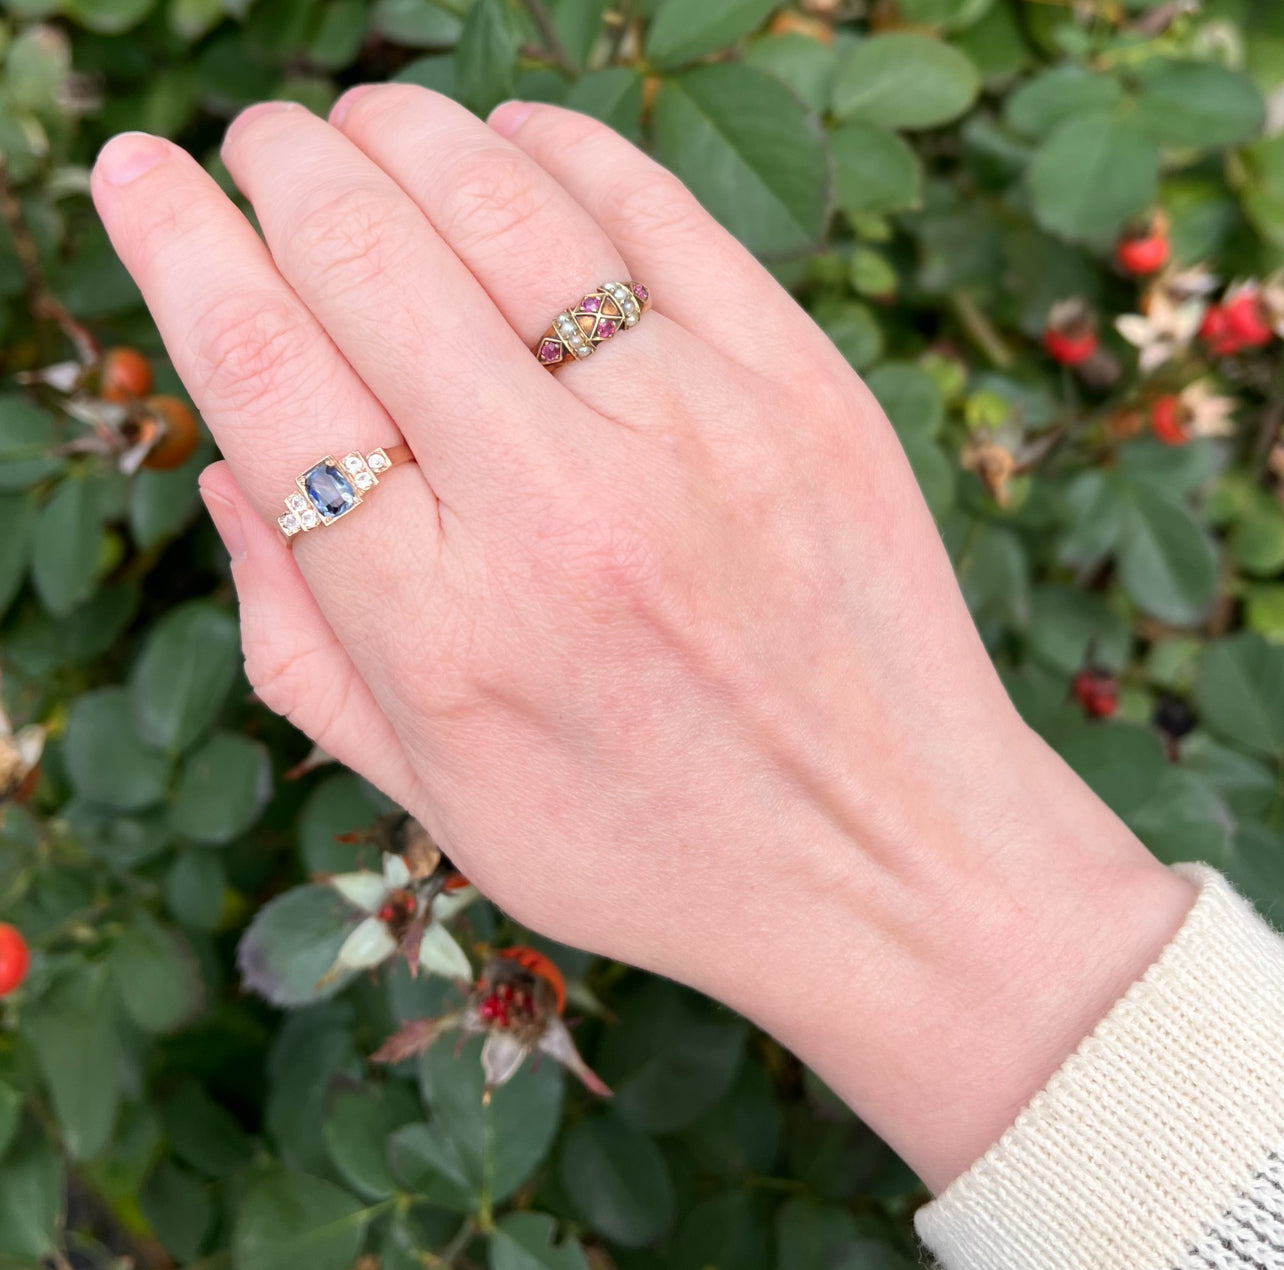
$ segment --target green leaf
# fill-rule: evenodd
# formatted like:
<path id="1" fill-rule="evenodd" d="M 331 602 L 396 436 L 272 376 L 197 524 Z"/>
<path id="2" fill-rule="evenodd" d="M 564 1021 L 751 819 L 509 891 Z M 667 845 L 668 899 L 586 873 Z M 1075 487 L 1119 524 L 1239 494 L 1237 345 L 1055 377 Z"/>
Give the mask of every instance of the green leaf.
<path id="1" fill-rule="evenodd" d="M 24 397 L 16 395 L 0 395 L 0 491 L 23 490 L 57 473 L 64 467 L 65 460 L 48 455 L 54 444 L 53 422 L 47 412 L 36 407 Z"/>
<path id="2" fill-rule="evenodd" d="M 1006 99 L 1004 106 L 1004 119 L 1016 131 L 1039 138 L 1046 136 L 1058 126 L 1082 114 L 1110 109 L 1119 103 L 1123 94 L 1118 81 L 1111 77 L 1094 73 L 1080 66 L 1066 65 L 1047 70 L 1028 81 Z"/>
<path id="3" fill-rule="evenodd" d="M 98 482 L 88 477 L 72 477 L 62 482 L 40 512 L 35 530 L 32 560 L 32 577 L 37 593 L 48 611 L 59 616 L 67 614 L 93 594 L 103 553 L 103 535 Z"/>
<path id="4" fill-rule="evenodd" d="M 1129 825 L 1151 851 L 1166 864 L 1188 861 L 1202 861 L 1222 870 L 1227 867 L 1236 822 L 1226 805 L 1207 781 L 1195 772 L 1170 765 L 1163 773 L 1152 797 L 1130 816 Z"/>
<path id="5" fill-rule="evenodd" d="M 1232 527 L 1229 541 L 1232 553 L 1238 565 L 1244 572 L 1260 577 L 1272 577 L 1284 567 L 1284 514 L 1275 500 L 1261 490 L 1253 490 L 1256 495 L 1236 519 Z"/>
<path id="6" fill-rule="evenodd" d="M 366 32 L 367 18 L 367 6 L 364 0 L 331 0 L 322 11 L 320 23 L 308 47 L 308 57 L 316 66 L 329 70 L 341 70 L 354 60 L 359 51 Z"/>
<path id="7" fill-rule="evenodd" d="M 508 21 L 502 0 L 477 0 L 469 10 L 456 48 L 454 61 L 458 99 L 476 113 L 483 116 L 514 92 L 518 45 Z"/>
<path id="8" fill-rule="evenodd" d="M 212 1177 L 227 1177 L 245 1166 L 254 1151 L 250 1140 L 231 1112 L 214 1100 L 193 1077 L 182 1076 L 178 1085 L 160 1106 L 165 1131 L 176 1156 L 202 1173 Z"/>
<path id="9" fill-rule="evenodd" d="M 23 1028 L 49 1091 L 67 1150 L 73 1159 L 86 1160 L 98 1155 L 108 1144 L 115 1121 L 118 1097 L 118 1055 L 112 994 L 107 989 L 107 968 L 103 965 L 82 964 L 72 973 L 65 975 L 44 995 L 31 1004 L 24 1013 Z"/>
<path id="10" fill-rule="evenodd" d="M 665 1159 L 653 1141 L 610 1113 L 601 1113 L 574 1125 L 564 1139 L 560 1162 L 560 1174 L 563 1187 L 577 1212 L 598 1232 L 626 1247 L 639 1247 L 658 1240 L 673 1224 L 676 1202 L 674 1188 Z"/>
<path id="11" fill-rule="evenodd" d="M 322 986 L 320 982 L 335 963 L 342 944 L 358 920 L 364 916 L 330 887 L 311 883 L 286 891 L 259 910 L 242 938 L 238 950 L 238 963 L 245 987 L 279 1006 L 299 1006 L 334 995 L 353 979 L 353 973 L 339 975 Z"/>
<path id="12" fill-rule="evenodd" d="M 664 980 L 650 980 L 620 1007 L 620 1023 L 607 1032 L 597 1054 L 599 1071 L 615 1091 L 611 1110 L 636 1128 L 654 1135 L 673 1132 L 696 1122 L 724 1097 L 733 1086 L 744 1054 L 746 1027 L 743 1020 Z"/>
<path id="13" fill-rule="evenodd" d="M 688 0 L 660 0 L 647 35 L 646 52 L 651 61 L 662 67 L 674 67 L 695 61 L 711 53 L 723 50 L 726 46 L 760 27 L 779 4 L 779 0 L 704 0 L 694 5 Z"/>
<path id="14" fill-rule="evenodd" d="M 807 1266 L 827 1267 L 835 1263 L 844 1245 L 856 1239 L 860 1231 L 856 1221 L 846 1209 L 835 1205 L 819 1203 L 814 1199 L 800 1196 L 788 1200 L 775 1215 L 778 1270 Z"/>
<path id="15" fill-rule="evenodd" d="M 1024 629 L 1030 620 L 1030 565 L 1026 550 L 1019 536 L 997 525 L 977 521 L 966 533 L 963 547 L 955 561 L 956 573 L 965 598 L 974 619 L 984 632 L 990 622 Z"/>
<path id="16" fill-rule="evenodd" d="M 486 1176 L 485 1156 L 487 1139 L 492 1140 L 491 1193 L 496 1203 L 508 1197 L 531 1176 L 550 1150 L 560 1122 L 563 1080 L 560 1067 L 552 1061 L 524 1064 L 515 1077 L 493 1091 L 488 1107 L 484 1098 L 484 1076 L 480 1061 L 481 1039 L 475 1038 L 459 1051 L 448 1042 L 431 1048 L 420 1061 L 421 1088 L 433 1115 L 433 1127 L 448 1138 L 476 1197 L 481 1195 Z"/>
<path id="17" fill-rule="evenodd" d="M 1126 819 L 1135 813 L 1154 796 L 1168 765 L 1158 738 L 1151 730 L 1128 724 L 1081 722 L 1077 727 L 1058 739 L 1058 750 L 1069 764 L 1117 814 Z"/>
<path id="18" fill-rule="evenodd" d="M 236 1270 L 295 1270 L 304 1265 L 310 1270 L 348 1270 L 362 1246 L 369 1213 L 355 1196 L 323 1179 L 302 1174 L 279 1172 L 259 1181 L 248 1191 L 238 1208 L 232 1238 L 232 1248 Z"/>
<path id="19" fill-rule="evenodd" d="M 309 794 L 298 817 L 297 824 L 299 847 L 305 869 L 310 875 L 350 871 L 360 865 L 377 871 L 380 867 L 378 851 L 370 847 L 359 847 L 336 840 L 370 827 L 378 817 L 392 810 L 392 805 L 367 783 L 351 772 L 341 771 L 326 776 Z"/>
<path id="20" fill-rule="evenodd" d="M 163 817 L 155 813 L 130 816 L 78 798 L 63 806 L 61 816 L 69 832 L 84 849 L 116 870 L 128 872 L 154 858 L 166 849 L 171 839 Z"/>
<path id="21" fill-rule="evenodd" d="M 0 524 L 5 528 L 0 537 L 0 618 L 2 618 L 21 586 L 27 570 L 30 541 L 36 518 L 35 505 L 27 498 L 20 495 L 0 495 Z"/>
<path id="22" fill-rule="evenodd" d="M 884 214 L 918 207 L 922 200 L 922 170 L 916 153 L 896 134 L 873 124 L 850 122 L 830 132 L 830 143 L 835 165 L 837 206 L 848 216 Z"/>
<path id="23" fill-rule="evenodd" d="M 1130 487 L 1117 555 L 1120 582 L 1138 606 L 1154 617 L 1173 624 L 1191 626 L 1203 620 L 1216 595 L 1218 577 L 1217 551 L 1211 539 L 1186 508 L 1142 482 Z"/>
<path id="24" fill-rule="evenodd" d="M 165 876 L 164 887 L 166 903 L 172 915 L 182 924 L 201 930 L 214 930 L 220 925 L 227 888 L 227 878 L 222 862 L 216 854 L 200 850 L 187 849 L 178 852 Z"/>
<path id="25" fill-rule="evenodd" d="M 860 302 L 845 302 L 817 316 L 826 334 L 855 369 L 862 370 L 879 359 L 883 349 L 883 338 L 881 330 L 870 308 Z"/>
<path id="26" fill-rule="evenodd" d="M 1114 235 L 1129 217 L 1153 205 L 1157 194 L 1159 157 L 1155 144 L 1140 129 L 1106 111 L 1094 111 L 1075 116 L 1054 129 L 1036 153 L 1027 173 L 1036 220 L 1048 231 L 1072 239 L 1100 239 Z"/>
<path id="27" fill-rule="evenodd" d="M 939 444 L 922 431 L 914 431 L 900 435 L 901 443 L 927 505 L 935 518 L 940 519 L 948 512 L 954 502 L 955 484 L 954 468 Z"/>
<path id="28" fill-rule="evenodd" d="M 915 432 L 934 437 L 944 424 L 945 404 L 935 380 L 925 371 L 913 364 L 902 362 L 884 362 L 866 377 L 866 384 L 882 406 L 900 436 Z"/>
<path id="29" fill-rule="evenodd" d="M 132 730 L 129 697 L 123 688 L 106 688 L 82 695 L 74 701 L 69 711 L 63 753 L 69 777 L 76 793 L 87 800 L 121 810 L 139 810 L 157 803 L 165 796 L 169 765 L 166 755 L 142 743 Z"/>
<path id="30" fill-rule="evenodd" d="M 133 478 L 130 485 L 129 519 L 132 536 L 139 547 L 146 550 L 175 538 L 194 518 L 200 505 L 196 476 L 211 459 L 206 446 L 200 446 L 188 461 L 173 471 L 140 470 Z"/>
<path id="31" fill-rule="evenodd" d="M 235 620 L 207 601 L 195 601 L 169 611 L 152 629 L 129 681 L 133 715 L 139 735 L 151 744 L 173 751 L 186 749 L 214 722 L 241 664 L 239 630 Z"/>
<path id="32" fill-rule="evenodd" d="M 358 1193 L 370 1199 L 381 1199 L 395 1194 L 398 1187 L 387 1163 L 387 1139 L 399 1127 L 416 1119 L 419 1113 L 415 1102 L 402 1082 L 382 1086 L 368 1085 L 360 1088 L 340 1090 L 331 1102 L 324 1129 L 326 1143 L 332 1160 L 342 1179 Z"/>
<path id="33" fill-rule="evenodd" d="M 744 1190 L 733 1190 L 714 1196 L 698 1204 L 687 1214 L 678 1231 L 670 1264 L 673 1270 L 707 1270 L 724 1267 L 730 1270 L 772 1270 L 769 1233 L 748 1192 Z M 820 1261 L 812 1263 L 785 1263 L 792 1267 L 808 1264 L 825 1265 Z"/>
<path id="34" fill-rule="evenodd" d="M 449 48 L 457 42 L 463 25 L 457 16 L 430 0 L 376 0 L 371 13 L 371 29 L 395 44 L 410 48 L 436 47 Z"/>
<path id="35" fill-rule="evenodd" d="M 422 1122 L 415 1122 L 401 1127 L 391 1134 L 387 1143 L 387 1157 L 391 1171 L 404 1191 L 417 1195 L 425 1202 L 462 1213 L 472 1213 L 477 1203 L 476 1186 L 451 1139 L 435 1126 Z"/>
<path id="36" fill-rule="evenodd" d="M 206 1184 L 186 1170 L 168 1161 L 162 1161 L 150 1176 L 140 1197 L 141 1212 L 167 1249 L 183 1263 L 195 1262 L 214 1218 L 214 1206 Z"/>
<path id="37" fill-rule="evenodd" d="M 982 19 L 994 4 L 994 0 L 899 0 L 898 10 L 910 24 L 917 26 L 930 26 L 952 31 L 968 27 Z"/>
<path id="38" fill-rule="evenodd" d="M 746 64 L 772 75 L 788 87 L 816 113 L 823 114 L 827 109 L 832 93 L 832 85 L 838 59 L 837 47 L 798 32 L 789 32 L 757 39 L 749 45 L 744 58 Z"/>
<path id="39" fill-rule="evenodd" d="M 583 68 L 587 63 L 603 29 L 603 19 L 610 7 L 611 0 L 552 0 L 550 7 L 554 27 L 564 47 L 577 67 Z"/>
<path id="40" fill-rule="evenodd" d="M 694 69 L 664 83 L 654 109 L 654 140 L 657 157 L 683 179 L 708 210 L 752 250 L 759 253 L 781 253 L 809 246 L 821 237 L 827 216 L 828 166 L 823 133 L 818 122 L 786 88 L 769 75 L 744 65 L 722 64 Z"/>
<path id="41" fill-rule="evenodd" d="M 45 1134 L 28 1130 L 0 1161 L 0 1256 L 14 1258 L 23 1263 L 40 1263 L 57 1245 L 65 1191 L 64 1169 L 59 1155 Z"/>
<path id="42" fill-rule="evenodd" d="M 543 1213 L 514 1212 L 501 1219 L 491 1236 L 489 1254 L 490 1270 L 589 1270 L 581 1245 L 574 1238 L 568 1238 L 559 1245 L 554 1245 L 556 1226 L 555 1219 Z"/>
<path id="43" fill-rule="evenodd" d="M 166 929 L 144 912 L 138 912 L 113 946 L 107 962 L 120 1000 L 127 1014 L 144 1030 L 157 1033 L 170 1031 L 198 1013 L 203 1002 L 204 992 L 198 965 L 190 947 L 174 932 Z"/>
<path id="44" fill-rule="evenodd" d="M 1027 635 L 1029 652 L 1034 658 L 1064 679 L 1068 693 L 1071 677 L 1089 661 L 1116 673 L 1126 667 L 1132 647 L 1131 625 L 1123 615 L 1096 595 L 1066 586 L 1044 586 L 1035 589 L 1032 596 L 1030 624 Z"/>
<path id="45" fill-rule="evenodd" d="M 635 142 L 640 140 L 640 120 L 643 96 L 643 79 L 637 72 L 628 67 L 609 67 L 582 76 L 572 85 L 563 104 L 568 108 L 582 112 L 600 120 Z"/>
<path id="46" fill-rule="evenodd" d="M 66 15 L 86 28 L 99 34 L 112 35 L 121 33 L 140 23 L 154 8 L 156 0 L 64 0 L 62 10 Z"/>
<path id="47" fill-rule="evenodd" d="M 1246 140 L 1260 129 L 1265 117 L 1265 102 L 1249 75 L 1211 62 L 1197 63 L 1155 58 L 1140 68 L 1142 84 L 1133 121 L 1162 144 L 1200 149 L 1227 146 Z"/>
<path id="48" fill-rule="evenodd" d="M 1284 647 L 1271 644 L 1255 632 L 1242 632 L 1209 645 L 1202 657 L 1194 693 L 1195 704 L 1203 722 L 1215 733 L 1250 751 L 1284 758 Z"/>
<path id="49" fill-rule="evenodd" d="M 832 106 L 840 119 L 856 119 L 890 128 L 907 129 L 935 127 L 957 118 L 969 110 L 980 89 L 980 75 L 966 54 L 938 40 L 920 34 L 897 32 L 875 36 L 857 43 L 840 65 L 835 78 Z"/>
<path id="50" fill-rule="evenodd" d="M 175 831 L 201 843 L 219 845 L 230 841 L 246 831 L 258 819 L 272 792 L 271 760 L 265 746 L 238 733 L 219 732 L 213 735 L 187 757 L 182 770 L 178 790 L 170 809 L 170 824 Z"/>

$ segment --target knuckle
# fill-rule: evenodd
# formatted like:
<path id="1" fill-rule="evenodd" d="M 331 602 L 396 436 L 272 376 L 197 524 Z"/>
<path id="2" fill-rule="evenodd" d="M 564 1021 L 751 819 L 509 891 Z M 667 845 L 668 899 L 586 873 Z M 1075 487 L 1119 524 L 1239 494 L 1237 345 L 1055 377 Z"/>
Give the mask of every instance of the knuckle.
<path id="1" fill-rule="evenodd" d="M 394 221 L 384 200 L 360 184 L 325 188 L 305 198 L 295 212 L 286 241 L 288 251 L 301 267 L 321 279 L 320 284 L 327 294 L 341 294 L 384 278 L 393 264 L 396 247 L 388 226 Z"/>
<path id="2" fill-rule="evenodd" d="M 662 241 L 679 235 L 686 237 L 691 233 L 692 225 L 700 225 L 703 218 L 693 216 L 693 197 L 682 182 L 668 173 L 658 171 L 653 178 L 641 183 L 634 178 L 612 186 L 606 204 L 619 209 L 619 214 L 630 235 L 644 241 Z"/>
<path id="3" fill-rule="evenodd" d="M 459 249 L 488 240 L 502 243 L 516 233 L 532 234 L 545 215 L 551 200 L 550 182 L 542 178 L 538 171 L 495 146 L 477 150 L 455 174 L 443 214 L 442 234 Z"/>
<path id="4" fill-rule="evenodd" d="M 198 404 L 239 411 L 277 401 L 289 395 L 315 369 L 315 349 L 293 303 L 281 296 L 250 298 L 234 293 L 218 298 L 193 327 L 198 342 L 196 375 Z"/>

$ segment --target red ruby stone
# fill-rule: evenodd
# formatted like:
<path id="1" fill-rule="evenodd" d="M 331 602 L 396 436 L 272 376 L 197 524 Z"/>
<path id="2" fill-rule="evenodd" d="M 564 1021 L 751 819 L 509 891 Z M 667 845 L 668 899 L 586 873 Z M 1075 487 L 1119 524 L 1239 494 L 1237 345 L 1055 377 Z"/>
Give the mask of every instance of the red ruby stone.
<path id="1" fill-rule="evenodd" d="M 649 297 L 649 292 L 642 284 L 637 284 L 632 287 L 633 292 L 637 299 L 643 302 L 647 301 Z"/>
<path id="2" fill-rule="evenodd" d="M 616 333 L 617 327 L 617 323 L 609 319 L 601 319 L 598 324 L 596 334 L 602 339 L 608 339 Z"/>
<path id="3" fill-rule="evenodd" d="M 598 313 L 601 304 L 600 297 L 595 295 L 586 297 L 581 301 L 580 308 L 583 312 Z"/>
<path id="4" fill-rule="evenodd" d="M 552 364 L 562 360 L 563 354 L 562 346 L 558 341 L 551 339 L 546 339 L 541 344 L 538 355 L 540 361 L 545 364 Z"/>

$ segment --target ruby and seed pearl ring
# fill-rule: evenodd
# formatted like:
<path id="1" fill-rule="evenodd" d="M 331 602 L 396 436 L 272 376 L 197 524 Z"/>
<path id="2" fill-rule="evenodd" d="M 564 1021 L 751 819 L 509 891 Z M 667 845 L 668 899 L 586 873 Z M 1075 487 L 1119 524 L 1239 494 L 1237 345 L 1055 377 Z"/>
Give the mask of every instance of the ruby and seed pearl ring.
<path id="1" fill-rule="evenodd" d="M 650 306 L 649 290 L 639 282 L 606 282 L 594 292 L 581 298 L 578 304 L 560 313 L 532 349 L 538 360 L 552 372 L 571 361 L 587 359 L 597 346 L 621 331 L 634 327 Z"/>

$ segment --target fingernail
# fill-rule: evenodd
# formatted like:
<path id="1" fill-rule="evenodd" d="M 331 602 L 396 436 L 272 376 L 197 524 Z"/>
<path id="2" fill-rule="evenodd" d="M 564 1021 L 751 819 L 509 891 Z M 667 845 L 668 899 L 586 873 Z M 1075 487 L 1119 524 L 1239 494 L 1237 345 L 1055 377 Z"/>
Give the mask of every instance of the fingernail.
<path id="1" fill-rule="evenodd" d="M 100 152 L 94 170 L 110 183 L 119 187 L 127 184 L 155 166 L 165 157 L 167 146 L 165 142 L 144 132 L 133 131 L 121 133 L 109 140 Z"/>
<path id="2" fill-rule="evenodd" d="M 516 100 L 501 103 L 490 115 L 488 121 L 490 127 L 505 137 L 511 137 L 531 115 L 535 109 L 535 104 Z"/>
<path id="3" fill-rule="evenodd" d="M 229 555 L 230 561 L 234 564 L 243 559 L 246 553 L 246 543 L 238 509 L 228 498 L 208 488 L 201 487 L 200 492 L 211 519 Z"/>
<path id="4" fill-rule="evenodd" d="M 241 111 L 229 126 L 225 134 L 224 143 L 255 119 L 264 115 L 300 109 L 299 103 L 291 101 L 272 100 L 257 103 Z"/>
<path id="5" fill-rule="evenodd" d="M 380 85 L 372 84 L 365 84 L 356 86 L 346 91 L 335 103 L 330 113 L 329 121 L 336 128 L 340 127 L 348 116 L 353 105 L 361 98 Z"/>

